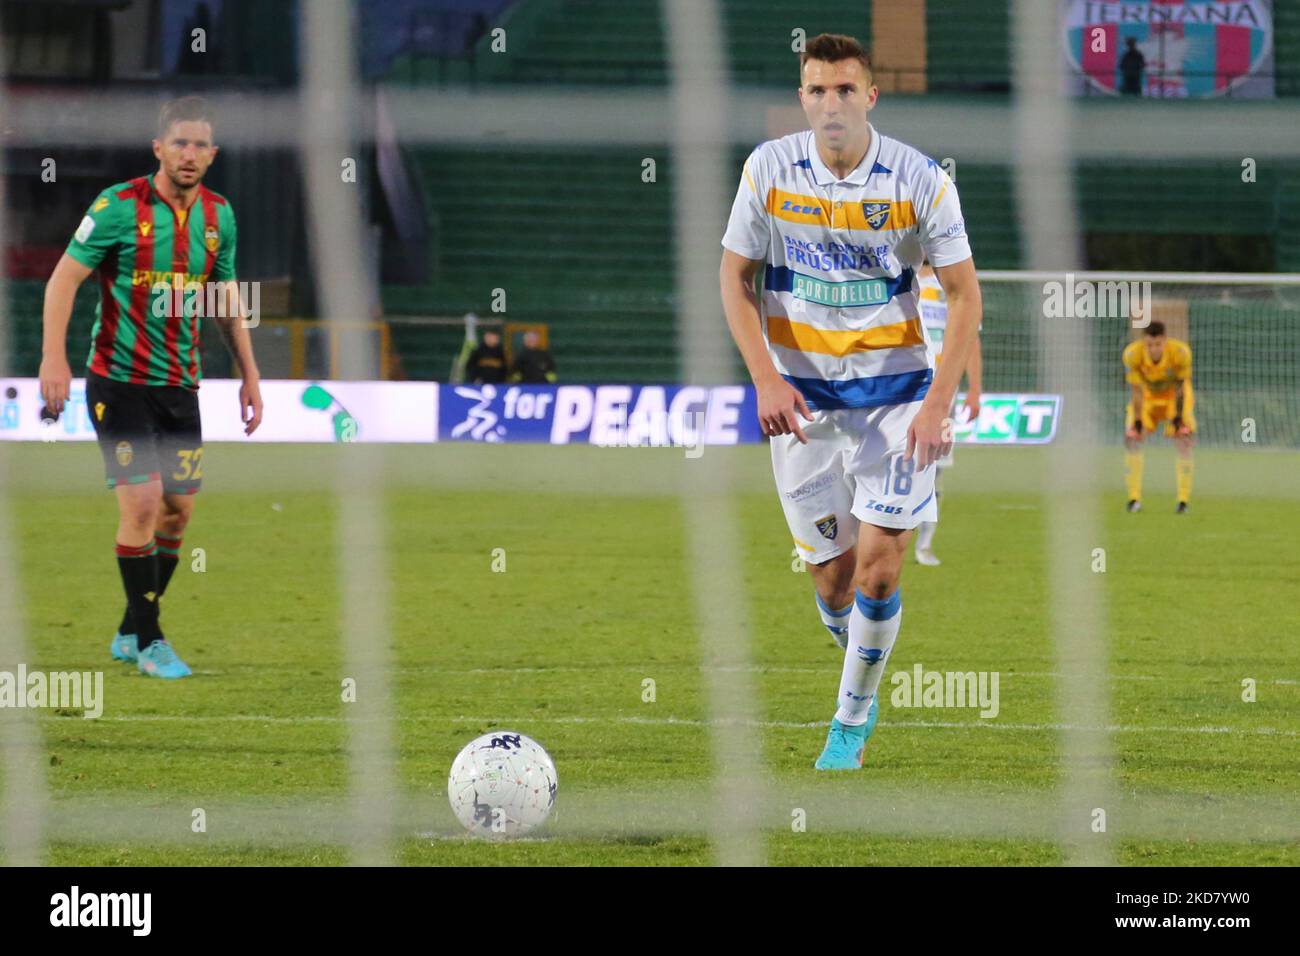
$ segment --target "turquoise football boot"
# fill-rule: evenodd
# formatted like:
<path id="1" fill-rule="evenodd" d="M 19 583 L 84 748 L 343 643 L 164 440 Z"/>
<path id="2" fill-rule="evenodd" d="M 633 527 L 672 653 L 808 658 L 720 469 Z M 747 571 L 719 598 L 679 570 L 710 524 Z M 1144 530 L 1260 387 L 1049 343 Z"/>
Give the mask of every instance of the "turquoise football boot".
<path id="1" fill-rule="evenodd" d="M 869 708 L 867 722 L 859 726 L 845 726 L 836 719 L 832 720 L 825 748 L 815 764 L 816 770 L 848 770 L 861 768 L 865 746 L 873 731 L 878 715 L 878 703 L 874 697 Z"/>
<path id="2" fill-rule="evenodd" d="M 117 633 L 112 640 L 110 647 L 111 655 L 114 660 L 126 662 L 138 662 L 138 635 Z"/>
<path id="3" fill-rule="evenodd" d="M 138 664 L 140 672 L 146 675 L 166 679 L 177 679 L 192 675 L 192 671 L 176 654 L 166 641 L 160 640 L 152 643 L 146 648 L 138 652 Z"/>

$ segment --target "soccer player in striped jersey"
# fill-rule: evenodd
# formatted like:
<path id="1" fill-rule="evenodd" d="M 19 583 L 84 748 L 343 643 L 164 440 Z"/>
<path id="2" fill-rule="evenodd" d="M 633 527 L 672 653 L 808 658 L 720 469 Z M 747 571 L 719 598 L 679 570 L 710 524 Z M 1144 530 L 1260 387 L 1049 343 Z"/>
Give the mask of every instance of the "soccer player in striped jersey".
<path id="1" fill-rule="evenodd" d="M 926 261 L 917 274 L 919 286 L 919 305 L 923 324 L 935 355 L 936 368 L 942 362 L 947 320 L 947 300 L 933 267 Z M 967 386 L 964 419 L 973 423 L 978 420 L 980 408 L 982 365 L 980 341 L 977 335 L 972 348 L 966 370 Z M 937 567 L 941 562 L 932 549 L 938 525 L 937 521 L 924 521 L 916 533 L 915 554 L 918 564 Z M 942 500 L 942 473 L 953 465 L 953 451 L 937 461 L 935 493 L 936 506 Z"/>
<path id="2" fill-rule="evenodd" d="M 1176 449 L 1177 514 L 1188 513 L 1193 473 L 1192 451 L 1196 429 L 1192 383 L 1192 350 L 1186 342 L 1167 337 L 1164 323 L 1152 320 L 1145 329 L 1142 338 L 1127 345 L 1121 355 L 1132 397 L 1126 408 L 1126 482 L 1128 494 L 1127 510 L 1134 514 L 1141 510 L 1143 466 L 1143 440 L 1165 421 L 1166 434 L 1173 437 Z"/>
<path id="3" fill-rule="evenodd" d="M 108 187 L 91 205 L 47 284 L 44 305 L 44 334 L 40 381 L 46 407 L 57 416 L 68 398 L 72 375 L 66 356 L 66 333 L 77 288 L 96 269 L 101 294 L 86 371 L 86 399 L 105 465 L 108 487 L 115 492 L 119 514 L 115 551 L 126 596 L 126 610 L 109 649 L 114 659 L 136 663 L 141 673 L 169 680 L 192 673 L 165 639 L 160 626 L 159 603 L 178 564 L 181 542 L 202 478 L 203 448 L 197 391 L 201 375 L 199 323 L 206 301 L 217 303 L 215 319 L 241 373 L 240 414 L 249 435 L 262 421 L 260 379 L 235 280 L 236 225 L 229 201 L 201 184 L 217 152 L 209 111 L 201 98 L 187 97 L 164 106 L 152 150 L 160 165 L 156 173 Z"/>
<path id="4" fill-rule="evenodd" d="M 981 297 L 955 186 L 935 161 L 873 129 L 867 118 L 878 97 L 866 52 L 853 37 L 821 35 L 808 42 L 801 58 L 799 96 L 811 129 L 761 144 L 746 161 L 725 235 L 720 278 L 727 323 L 756 387 L 760 425 L 770 438 L 774 473 L 790 531 L 812 574 L 820 617 L 845 646 L 836 710 L 817 769 L 857 769 L 878 713 L 877 692 L 901 622 L 900 569 L 912 528 L 938 517 L 934 499 L 935 462 L 951 449 L 950 407 L 980 324 Z M 915 271 L 928 256 L 949 301 L 944 361 L 936 373 L 919 312 Z M 754 281 L 765 269 L 761 296 L 755 296 Z"/>

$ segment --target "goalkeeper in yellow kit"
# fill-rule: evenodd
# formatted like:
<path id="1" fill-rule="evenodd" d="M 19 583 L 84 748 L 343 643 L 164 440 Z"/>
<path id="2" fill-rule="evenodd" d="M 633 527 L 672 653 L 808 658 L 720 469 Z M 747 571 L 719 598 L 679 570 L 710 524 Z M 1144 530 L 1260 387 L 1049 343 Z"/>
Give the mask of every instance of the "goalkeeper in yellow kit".
<path id="1" fill-rule="evenodd" d="M 1192 382 L 1192 351 L 1186 342 L 1166 337 L 1164 324 L 1155 320 L 1148 325 L 1142 338 L 1129 344 L 1123 351 L 1123 362 L 1132 397 L 1126 409 L 1126 480 L 1128 495 L 1127 510 L 1132 513 L 1140 512 L 1143 465 L 1142 441 L 1164 421 L 1166 434 L 1174 438 L 1176 449 L 1177 514 L 1184 514 L 1188 511 L 1193 471 L 1192 450 L 1196 428 Z"/>

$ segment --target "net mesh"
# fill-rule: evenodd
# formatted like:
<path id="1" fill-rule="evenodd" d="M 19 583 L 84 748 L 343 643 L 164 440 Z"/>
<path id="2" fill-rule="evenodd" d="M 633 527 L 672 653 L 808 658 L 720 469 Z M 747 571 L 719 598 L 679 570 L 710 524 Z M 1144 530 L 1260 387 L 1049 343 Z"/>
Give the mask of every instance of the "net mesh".
<path id="1" fill-rule="evenodd" d="M 1300 447 L 1300 383 L 1295 356 L 1300 353 L 1300 287 L 1285 278 L 1244 282 L 1236 276 L 1219 281 L 1166 281 L 1139 273 L 1092 279 L 1085 275 L 1000 273 L 982 277 L 984 320 L 981 341 L 984 357 L 984 387 L 986 392 L 1047 392 L 1036 329 L 1047 313 L 1043 334 L 1051 334 L 1051 323 L 1074 323 L 1081 327 L 1095 373 L 1093 384 L 1102 413 L 1104 442 L 1117 445 L 1122 439 L 1125 406 L 1130 396 L 1121 357 L 1127 344 L 1141 337 L 1147 320 L 1164 322 L 1168 336 L 1188 342 L 1192 350 L 1198 441 L 1214 447 L 1241 447 L 1243 428 L 1251 421 L 1257 444 L 1268 447 Z M 1150 299 L 1150 314 L 1144 317 L 1135 313 L 1139 296 Z M 1096 288 L 1103 285 L 1123 286 L 1125 296 Z"/>
<path id="2" fill-rule="evenodd" d="M 781 612 L 767 594 L 752 594 L 744 558 L 764 551 L 738 516 L 744 496 L 760 489 L 773 506 L 770 481 L 712 450 L 701 467 L 677 457 L 635 460 L 589 449 L 558 449 L 571 457 L 503 459 L 458 446 L 422 457 L 355 448 L 250 457 L 264 471 L 233 486 L 240 492 L 317 492 L 336 537 L 321 536 L 325 614 L 334 615 L 344 673 L 361 680 L 364 705 L 340 715 L 324 705 L 309 719 L 241 701 L 231 713 L 108 715 L 115 729 L 187 721 L 273 737 L 309 723 L 340 725 L 347 797 L 297 795 L 279 808 L 263 795 L 215 802 L 257 844 L 338 843 L 358 862 L 392 862 L 394 836 L 429 835 L 426 787 L 444 772 L 419 751 L 430 732 L 467 738 L 475 725 L 535 722 L 558 733 L 589 724 L 710 734 L 709 786 L 617 783 L 580 789 L 556 820 L 559 838 L 642 833 L 705 834 L 728 863 L 767 861 L 760 831 L 788 830 L 793 806 L 834 821 L 834 828 L 913 835 L 1022 837 L 1071 844 L 1063 818 L 1101 801 L 1128 814 L 1130 834 L 1227 840 L 1276 839 L 1296 816 L 1287 801 L 1222 800 L 1208 821 L 1196 801 L 1121 799 L 1111 789 L 1113 738 L 1145 732 L 1295 738 L 1294 730 L 1129 724 L 1111 716 L 1098 686 L 1111 672 L 1097 582 L 1077 576 L 1078 555 L 1092 549 L 1104 479 L 1090 449 L 1120 444 L 1127 391 L 1119 354 L 1136 335 L 1131 307 L 1069 297 L 1074 281 L 1135 283 L 1158 319 L 1193 348 L 1200 443 L 1239 450 L 1247 423 L 1258 446 L 1300 448 L 1300 288 L 1292 278 L 1163 277 L 1135 271 L 1101 278 L 1037 272 L 984 274 L 984 391 L 1063 394 L 1067 413 L 1041 480 L 996 469 L 986 488 L 998 496 L 1030 486 L 1050 503 L 1044 627 L 1056 635 L 1042 668 L 1022 677 L 1052 682 L 1052 718 L 961 728 L 961 734 L 1046 734 L 1073 769 L 1064 794 L 1036 793 L 1009 804 L 972 789 L 880 788 L 876 802 L 898 808 L 883 824 L 854 799 L 813 793 L 771 770 L 777 759 L 756 734 L 820 734 L 822 723 L 771 719 L 764 712 L 799 668 L 772 662 L 772 647 L 756 647 L 747 620 Z M 359 44 L 355 19 L 313 12 L 301 22 L 302 89 L 217 94 L 234 156 L 303 151 L 302 225 L 316 251 L 283 258 L 320 296 L 285 315 L 308 329 L 270 322 L 254 339 L 268 363 L 312 377 L 368 378 L 391 366 L 407 379 L 444 379 L 463 347 L 463 314 L 548 326 L 570 382 L 738 381 L 743 372 L 725 336 L 717 295 L 718 238 L 743 157 L 772 131 L 773 89 L 757 87 L 791 64 L 791 22 L 764 29 L 760 5 L 707 0 L 637 1 L 633 17 L 651 36 L 611 62 L 483 59 L 459 72 L 416 56 L 397 64 L 379 87 L 418 179 L 409 200 L 428 221 L 430 274 L 425 282 L 386 286 L 379 318 L 364 262 L 378 254 L 352 184 L 338 178 L 339 163 L 376 146 L 376 130 L 340 104 L 377 93 L 355 91 L 344 51 Z M 402 604 L 401 585 L 424 594 L 439 577 L 408 570 L 427 555 L 402 538 L 404 509 L 469 491 L 529 504 L 537 488 L 607 497 L 676 494 L 684 541 L 678 575 L 699 654 L 677 666 L 705 682 L 699 706 L 680 718 L 543 713 L 544 707 L 481 715 L 459 683 L 486 668 L 457 666 L 460 645 L 513 640 L 512 635 L 449 636 L 436 661 L 406 661 L 389 634 L 454 627 L 455 611 L 431 621 Z M 986 210 L 991 263 L 1014 262 L 1035 221 L 1059 222 L 1023 187 L 1038 156 L 1008 154 L 1017 129 L 1033 144 L 1047 137 L 1032 112 L 1055 96 L 966 104 L 929 96 L 882 102 L 879 127 L 940 157 L 961 143 L 962 183 Z M 31 724 L 6 711 L 4 850 L 8 863 L 40 858 L 41 838 L 159 843 L 158 831 L 128 818 L 138 793 L 45 798 Z M 146 141 L 155 98 L 115 89 L 78 92 L 75 113 L 57 110 L 60 96 L 37 90 L 8 111 L 9 148 L 33 155 L 76 144 L 124 151 Z M 1237 146 L 1202 135 L 1208 114 L 1148 113 L 1110 104 L 1076 117 L 1054 148 L 1064 169 L 1081 157 L 1236 159 Z M 50 466 L 0 488 L 0 665 L 28 658 L 6 514 L 44 489 L 78 487 Z M 40 358 L 42 281 L 0 281 L 0 373 L 32 377 Z M 520 3 L 508 27 L 544 30 L 553 45 L 600 15 L 615 34 L 627 28 L 615 4 Z M 1296 159 L 1286 104 L 1263 104 L 1248 117 L 1252 154 Z M 82 366 L 96 292 L 80 290 L 68 339 L 72 367 Z M 1014 54 L 1052 48 L 1050 16 L 1008 41 Z M 606 584 L 600 558 L 585 564 L 553 558 L 596 591 Z M 463 708 L 453 719 L 419 712 L 428 677 L 442 680 L 433 706 Z M 947 88 L 972 89 L 982 65 L 937 70 Z M 954 732 L 942 718 L 899 721 L 901 733 Z M 994 71 L 995 85 L 1045 83 L 1030 62 L 1022 73 Z M 820 4 L 838 28 L 866 30 L 868 18 Z M 215 338 L 204 345 L 209 375 L 231 369 Z M 599 674 L 640 674 L 614 647 Z M 535 667 L 487 668 L 492 679 L 530 681 Z M 542 7 L 564 14 L 553 27 L 527 26 L 523 19 Z M 333 332 L 375 322 L 387 328 L 330 344 Z M 943 50 L 965 42 L 935 14 Z M 191 803 L 170 798 L 151 802 L 186 817 Z M 1085 238 L 1073 226 L 1056 238 L 1077 251 Z M 977 259 L 982 255 L 979 212 L 969 218 Z M 671 743 L 657 743 L 651 760 L 672 762 Z M 492 311 L 495 290 L 507 291 L 508 311 Z M 454 609 L 475 594 L 439 594 Z M 415 491 L 394 507 L 385 494 Z"/>

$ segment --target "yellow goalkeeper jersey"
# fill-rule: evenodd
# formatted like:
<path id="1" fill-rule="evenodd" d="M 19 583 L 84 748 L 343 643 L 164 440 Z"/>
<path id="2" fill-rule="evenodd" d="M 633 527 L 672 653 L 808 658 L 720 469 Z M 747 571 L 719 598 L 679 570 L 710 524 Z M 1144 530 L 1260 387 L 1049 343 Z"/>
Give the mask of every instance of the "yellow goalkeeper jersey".
<path id="1" fill-rule="evenodd" d="M 1129 384 L 1140 385 L 1146 394 L 1155 397 L 1171 396 L 1178 382 L 1190 382 L 1192 366 L 1192 351 L 1186 342 L 1170 338 L 1166 342 L 1161 358 L 1158 362 L 1151 359 L 1142 339 L 1130 343 L 1123 351 L 1123 363 L 1127 373 L 1126 380 Z"/>

